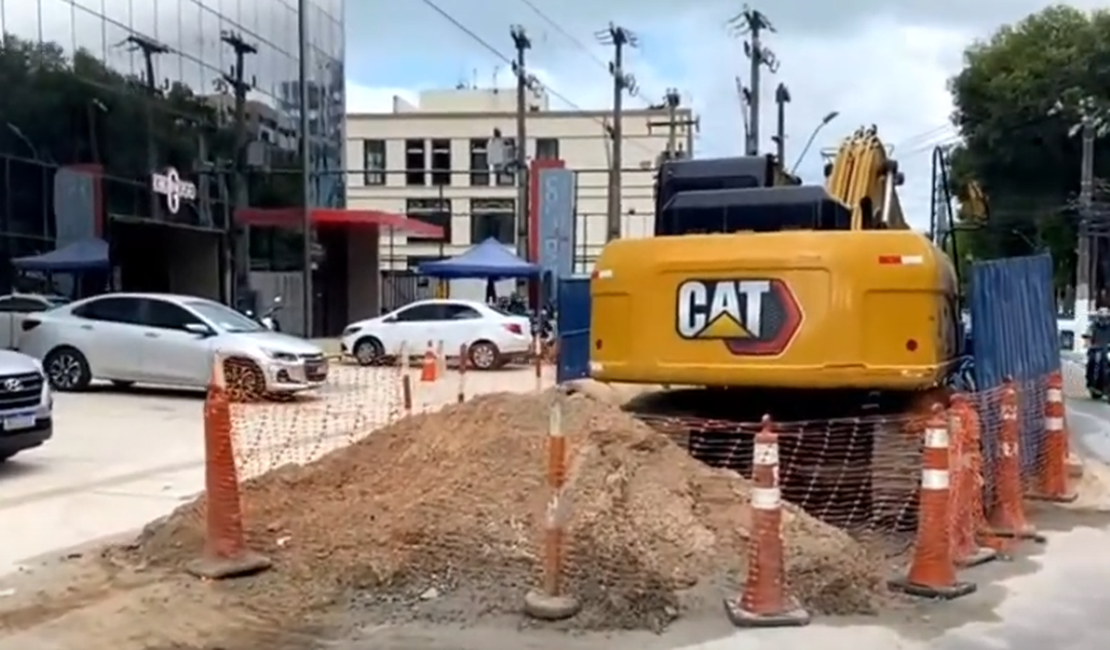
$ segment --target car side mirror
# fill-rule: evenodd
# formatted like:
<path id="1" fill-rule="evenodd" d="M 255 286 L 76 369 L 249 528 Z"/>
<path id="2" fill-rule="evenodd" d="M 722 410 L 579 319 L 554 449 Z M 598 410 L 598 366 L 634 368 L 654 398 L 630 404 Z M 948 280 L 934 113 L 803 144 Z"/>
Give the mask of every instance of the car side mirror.
<path id="1" fill-rule="evenodd" d="M 196 334 L 204 338 L 215 335 L 214 334 L 210 327 L 201 323 L 188 323 L 183 327 L 187 331 Z"/>
<path id="2" fill-rule="evenodd" d="M 382 322 L 387 323 L 396 323 L 398 319 L 394 316 L 390 316 L 385 318 L 384 318 Z"/>

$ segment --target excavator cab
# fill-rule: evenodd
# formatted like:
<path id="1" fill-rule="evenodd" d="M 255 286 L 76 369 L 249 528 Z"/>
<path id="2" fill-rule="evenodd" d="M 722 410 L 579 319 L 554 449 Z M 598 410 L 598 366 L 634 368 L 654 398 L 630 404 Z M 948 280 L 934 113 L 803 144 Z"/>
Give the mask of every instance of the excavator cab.
<path id="1" fill-rule="evenodd" d="M 726 189 L 683 192 L 673 196 L 662 212 L 675 223 L 682 225 L 678 234 L 695 232 L 704 233 L 773 232 L 788 230 L 850 230 L 852 212 L 834 199 L 821 186 L 796 186 L 792 187 L 762 187 L 754 189 Z"/>
<path id="2" fill-rule="evenodd" d="M 688 213 L 676 212 L 672 202 L 684 194 L 709 192 L 719 190 L 742 190 L 792 185 L 798 185 L 798 180 L 784 172 L 773 155 L 714 159 L 680 160 L 669 160 L 662 163 L 655 181 L 655 236 L 672 236 L 692 233 L 731 232 L 735 230 L 707 229 L 683 220 Z"/>

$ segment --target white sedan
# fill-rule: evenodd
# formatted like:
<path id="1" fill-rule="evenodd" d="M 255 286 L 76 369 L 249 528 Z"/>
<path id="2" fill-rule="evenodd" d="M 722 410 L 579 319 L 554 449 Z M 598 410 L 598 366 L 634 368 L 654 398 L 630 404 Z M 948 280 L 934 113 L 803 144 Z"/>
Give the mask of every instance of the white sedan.
<path id="1" fill-rule="evenodd" d="M 341 352 L 353 355 L 361 365 L 373 365 L 385 359 L 423 354 L 429 343 L 437 347 L 442 343 L 446 356 L 456 356 L 462 345 L 467 345 L 469 366 L 482 370 L 495 369 L 515 358 L 526 357 L 533 347 L 529 318 L 511 314 L 477 301 L 442 299 L 415 302 L 380 317 L 359 321 L 348 325 L 342 334 Z"/>
<path id="2" fill-rule="evenodd" d="M 303 391 L 324 384 L 328 367 L 322 349 L 300 338 L 268 330 L 259 323 L 222 304 L 202 298 L 169 294 L 139 293 L 116 293 L 93 297 L 30 316 L 23 320 L 18 349 L 42 361 L 49 381 L 58 391 L 84 390 L 93 379 L 104 379 L 123 386 L 141 383 L 203 388 L 210 380 L 213 358 L 217 352 L 235 361 L 227 364 L 230 387 L 247 397 Z"/>

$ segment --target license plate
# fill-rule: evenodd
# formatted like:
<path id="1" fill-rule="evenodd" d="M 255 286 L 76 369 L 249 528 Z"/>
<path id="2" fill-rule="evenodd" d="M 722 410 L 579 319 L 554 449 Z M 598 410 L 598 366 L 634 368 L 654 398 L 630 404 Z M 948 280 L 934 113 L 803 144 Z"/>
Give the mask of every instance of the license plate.
<path id="1" fill-rule="evenodd" d="M 34 427 L 36 422 L 34 415 L 24 415 L 20 416 L 15 416 L 4 418 L 4 430 L 9 431 L 20 430 Z"/>
<path id="2" fill-rule="evenodd" d="M 323 378 L 326 374 L 327 368 L 326 364 L 320 363 L 314 363 L 312 364 L 306 364 L 306 376 L 311 379 Z"/>

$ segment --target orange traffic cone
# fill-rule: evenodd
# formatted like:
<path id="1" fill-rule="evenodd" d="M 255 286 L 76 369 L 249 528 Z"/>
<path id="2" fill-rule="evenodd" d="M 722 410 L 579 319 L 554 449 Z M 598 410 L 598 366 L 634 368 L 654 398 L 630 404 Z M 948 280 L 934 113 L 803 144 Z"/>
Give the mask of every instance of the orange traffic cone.
<path id="1" fill-rule="evenodd" d="M 202 578 L 214 580 L 236 577 L 264 570 L 272 566 L 269 559 L 250 550 L 246 544 L 237 471 L 234 456 L 232 423 L 222 355 L 217 354 L 214 359 L 212 376 L 204 407 L 206 525 L 205 530 L 205 547 L 202 556 L 187 565 L 187 572 Z"/>
<path id="2" fill-rule="evenodd" d="M 979 544 L 979 536 L 987 528 L 982 498 L 983 485 L 979 422 L 975 409 L 967 395 L 959 393 L 952 396 L 950 411 L 950 424 L 951 442 L 950 457 L 951 461 L 950 510 L 954 518 L 951 538 L 952 544 L 952 557 L 956 567 L 963 568 L 975 566 L 997 558 L 995 549 Z"/>
<path id="3" fill-rule="evenodd" d="M 429 341 L 423 358 L 420 379 L 421 382 L 434 382 L 438 380 L 439 367 L 433 342 Z"/>
<path id="4" fill-rule="evenodd" d="M 1030 540 L 1042 543 L 1046 540 L 1025 516 L 1021 477 L 1019 399 L 1013 380 L 1007 377 L 1003 387 L 1000 400 L 1001 421 L 999 455 L 995 468 L 995 487 L 992 504 L 989 510 L 989 535 Z"/>
<path id="5" fill-rule="evenodd" d="M 958 580 L 949 537 L 951 533 L 950 458 L 951 447 L 949 423 L 941 406 L 937 404 L 926 424 L 922 460 L 922 477 L 919 495 L 919 519 L 912 561 L 906 577 L 891 581 L 888 585 L 893 589 L 913 596 L 949 600 L 968 595 L 976 590 L 976 584 Z"/>
<path id="6" fill-rule="evenodd" d="M 1057 502 L 1072 502 L 1078 499 L 1078 493 L 1070 489 L 1068 465 L 1068 436 L 1065 417 L 1065 405 L 1063 395 L 1063 380 L 1060 371 L 1055 371 L 1049 376 L 1045 397 L 1045 435 L 1033 494 L 1027 494 L 1027 498 Z"/>
<path id="7" fill-rule="evenodd" d="M 764 415 L 760 430 L 754 439 L 752 463 L 751 526 L 747 549 L 748 573 L 739 598 L 726 598 L 724 604 L 727 618 L 738 627 L 771 627 L 804 626 L 810 622 L 810 615 L 787 591 L 785 580 L 785 552 L 782 534 L 782 502 L 779 484 L 779 452 L 778 437 L 769 416 Z"/>

